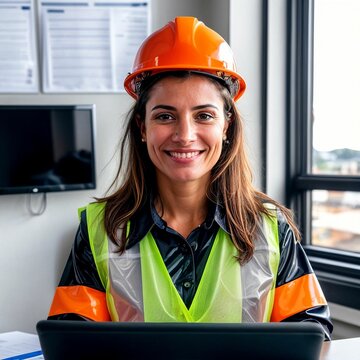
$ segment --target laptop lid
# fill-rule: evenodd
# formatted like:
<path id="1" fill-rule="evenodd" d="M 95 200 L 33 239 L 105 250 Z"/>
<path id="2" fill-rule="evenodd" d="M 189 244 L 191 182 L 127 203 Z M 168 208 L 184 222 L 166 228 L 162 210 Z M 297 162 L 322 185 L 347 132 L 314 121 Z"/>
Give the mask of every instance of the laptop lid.
<path id="1" fill-rule="evenodd" d="M 37 323 L 37 330 L 45 360 L 116 359 L 129 359 L 136 360 L 140 359 L 203 360 L 219 359 L 314 360 L 318 360 L 324 338 L 324 334 L 321 326 L 315 323 L 306 322 L 298 323 L 253 323 L 249 324 L 189 323 L 130 323 L 78 321 L 42 320 Z"/>

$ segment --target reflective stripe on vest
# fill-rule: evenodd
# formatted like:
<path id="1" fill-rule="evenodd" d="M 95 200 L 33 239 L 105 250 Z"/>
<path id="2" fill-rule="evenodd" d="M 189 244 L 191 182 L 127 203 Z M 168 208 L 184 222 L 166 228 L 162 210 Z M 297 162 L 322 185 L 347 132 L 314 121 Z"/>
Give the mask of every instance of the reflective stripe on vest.
<path id="1" fill-rule="evenodd" d="M 106 291 L 108 308 L 113 321 L 183 322 L 265 322 L 270 321 L 273 304 L 277 272 L 280 259 L 276 215 L 271 217 L 263 216 L 262 226 L 254 243 L 255 249 L 253 258 L 242 267 L 236 259 L 237 251 L 227 234 L 220 228 L 216 237 L 193 300 L 189 310 L 185 305 L 174 285 L 155 242 L 150 232 L 137 244 L 120 255 L 116 251 L 116 247 L 105 234 L 103 223 L 104 204 L 88 204 L 86 209 L 90 243 L 99 275 Z"/>

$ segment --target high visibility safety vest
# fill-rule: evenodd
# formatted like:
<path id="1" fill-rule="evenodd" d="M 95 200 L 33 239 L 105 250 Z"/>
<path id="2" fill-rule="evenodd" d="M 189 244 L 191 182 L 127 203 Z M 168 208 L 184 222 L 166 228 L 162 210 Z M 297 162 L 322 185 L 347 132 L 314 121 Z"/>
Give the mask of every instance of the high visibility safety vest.
<path id="1" fill-rule="evenodd" d="M 174 285 L 153 237 L 150 232 L 134 246 L 120 254 L 116 251 L 116 247 L 108 237 L 104 229 L 103 219 L 104 203 L 91 203 L 86 208 L 87 220 L 90 244 L 99 276 L 106 291 L 107 305 L 112 321 L 178 322 L 217 322 L 221 323 L 248 322 L 266 322 L 270 321 L 274 298 L 276 279 L 280 259 L 277 220 L 276 216 L 262 216 L 262 226 L 254 242 L 255 248 L 254 257 L 242 267 L 236 259 L 237 251 L 226 232 L 220 228 L 216 236 L 200 281 L 190 308 L 185 305 Z M 126 231 L 130 231 L 128 222 Z"/>

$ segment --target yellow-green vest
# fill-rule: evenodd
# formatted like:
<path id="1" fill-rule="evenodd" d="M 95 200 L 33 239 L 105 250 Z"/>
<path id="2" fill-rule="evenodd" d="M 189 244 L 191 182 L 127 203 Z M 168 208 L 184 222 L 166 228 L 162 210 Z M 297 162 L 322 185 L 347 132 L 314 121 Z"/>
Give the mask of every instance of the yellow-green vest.
<path id="1" fill-rule="evenodd" d="M 254 242 L 255 248 L 254 257 L 242 267 L 236 259 L 237 251 L 226 232 L 220 229 L 217 234 L 196 292 L 190 308 L 186 307 L 174 285 L 155 242 L 150 232 L 134 246 L 120 254 L 105 232 L 103 222 L 104 203 L 91 203 L 86 208 L 87 220 L 90 244 L 99 275 L 106 292 L 107 304 L 112 321 L 180 322 L 219 322 L 223 323 L 240 322 L 269 322 L 271 314 L 280 255 L 276 214 L 262 217 L 262 225 Z"/>

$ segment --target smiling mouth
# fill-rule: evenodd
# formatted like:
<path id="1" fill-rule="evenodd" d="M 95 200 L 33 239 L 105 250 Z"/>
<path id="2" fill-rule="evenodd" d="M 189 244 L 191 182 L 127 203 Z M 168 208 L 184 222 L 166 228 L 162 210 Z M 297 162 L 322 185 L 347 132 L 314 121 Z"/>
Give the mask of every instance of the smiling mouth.
<path id="1" fill-rule="evenodd" d="M 200 154 L 202 151 L 183 152 L 178 152 L 168 151 L 166 152 L 172 157 L 179 159 L 190 159 Z"/>

